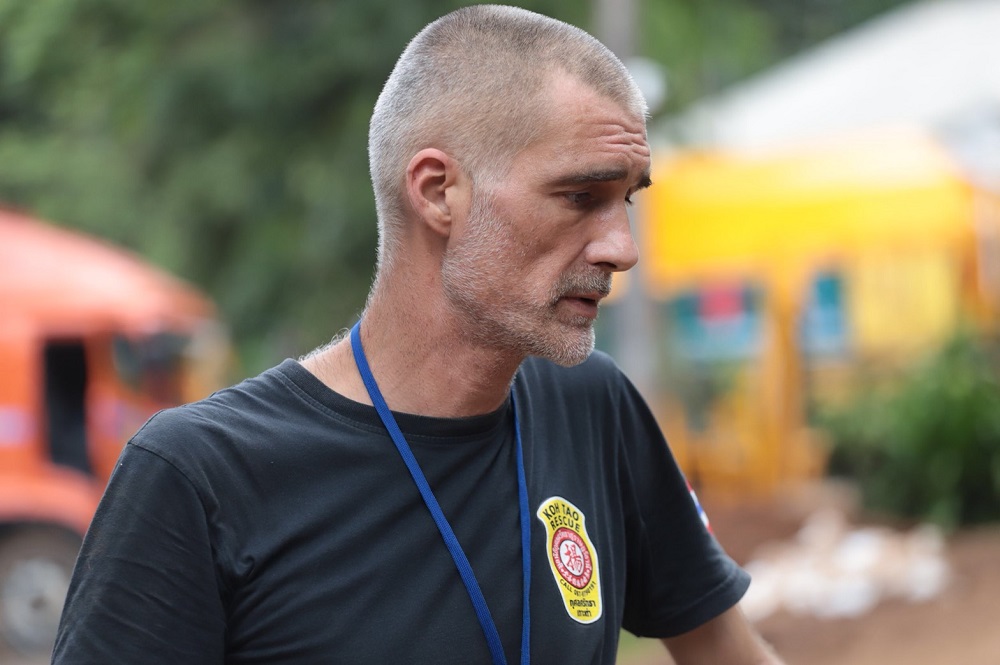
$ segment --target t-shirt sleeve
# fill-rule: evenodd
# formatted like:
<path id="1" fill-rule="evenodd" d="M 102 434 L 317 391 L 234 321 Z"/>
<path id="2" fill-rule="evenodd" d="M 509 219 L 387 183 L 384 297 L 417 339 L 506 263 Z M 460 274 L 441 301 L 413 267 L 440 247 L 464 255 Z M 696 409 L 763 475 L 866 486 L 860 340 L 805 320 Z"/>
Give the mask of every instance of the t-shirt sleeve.
<path id="1" fill-rule="evenodd" d="M 636 389 L 622 375 L 620 466 L 628 545 L 628 564 L 623 627 L 636 635 L 652 637 L 671 637 L 695 628 L 735 605 L 749 587 L 749 577 L 722 549 L 703 521 L 686 480 L 671 454 L 655 419 Z"/>
<path id="2" fill-rule="evenodd" d="M 225 634 L 224 610 L 214 565 L 208 521 L 195 486 L 175 467 L 154 453 L 131 443 L 124 449 L 82 546 L 63 611 L 52 662 L 56 665 L 134 663 L 223 663 Z"/>

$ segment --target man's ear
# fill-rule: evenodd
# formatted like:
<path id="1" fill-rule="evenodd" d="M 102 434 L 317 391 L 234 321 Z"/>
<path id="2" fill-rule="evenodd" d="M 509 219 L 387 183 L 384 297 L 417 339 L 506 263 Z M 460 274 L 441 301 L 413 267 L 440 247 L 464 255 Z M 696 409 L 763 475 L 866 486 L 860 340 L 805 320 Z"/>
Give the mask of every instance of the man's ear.
<path id="1" fill-rule="evenodd" d="M 408 165 L 406 173 L 406 189 L 409 201 L 419 217 L 433 232 L 445 237 L 450 234 L 455 215 L 459 212 L 456 208 L 465 198 L 462 188 L 464 180 L 458 164 L 450 155 L 438 149 L 426 148 L 415 154 Z"/>

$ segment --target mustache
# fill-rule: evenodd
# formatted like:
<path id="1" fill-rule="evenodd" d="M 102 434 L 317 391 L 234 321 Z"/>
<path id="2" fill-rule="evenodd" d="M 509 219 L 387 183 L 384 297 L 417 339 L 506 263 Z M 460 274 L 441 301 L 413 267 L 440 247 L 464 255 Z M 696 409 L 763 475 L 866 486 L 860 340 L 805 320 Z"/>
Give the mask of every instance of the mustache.
<path id="1" fill-rule="evenodd" d="M 612 276 L 610 272 L 598 271 L 589 273 L 573 275 L 563 275 L 555 285 L 553 303 L 568 294 L 579 293 L 597 293 L 602 299 L 610 293 L 612 282 Z"/>

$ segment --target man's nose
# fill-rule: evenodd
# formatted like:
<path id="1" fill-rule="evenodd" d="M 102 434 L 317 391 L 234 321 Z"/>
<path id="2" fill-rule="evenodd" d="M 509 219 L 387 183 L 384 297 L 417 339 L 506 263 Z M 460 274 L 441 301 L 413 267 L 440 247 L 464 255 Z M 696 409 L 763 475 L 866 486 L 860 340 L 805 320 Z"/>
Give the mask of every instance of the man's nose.
<path id="1" fill-rule="evenodd" d="M 638 262 L 638 249 L 633 236 L 630 219 L 629 209 L 622 205 L 602 218 L 600 224 L 597 235 L 587 248 L 587 259 L 589 263 L 613 272 L 627 271 Z"/>

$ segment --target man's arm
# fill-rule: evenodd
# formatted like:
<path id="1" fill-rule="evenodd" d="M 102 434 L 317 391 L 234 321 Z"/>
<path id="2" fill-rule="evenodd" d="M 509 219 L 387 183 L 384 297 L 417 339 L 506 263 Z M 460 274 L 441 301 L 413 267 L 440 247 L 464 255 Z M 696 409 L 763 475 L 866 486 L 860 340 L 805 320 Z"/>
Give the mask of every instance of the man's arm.
<path id="1" fill-rule="evenodd" d="M 81 549 L 63 611 L 52 660 L 53 665 L 220 663 L 224 661 L 225 618 L 214 566 L 208 526 L 202 502 L 188 479 L 157 455 L 130 443 L 124 450 Z"/>
<path id="2" fill-rule="evenodd" d="M 677 665 L 782 665 L 782 662 L 764 642 L 739 608 L 735 606 L 715 618 L 688 632 L 672 638 L 666 638 L 662 640 Z"/>

